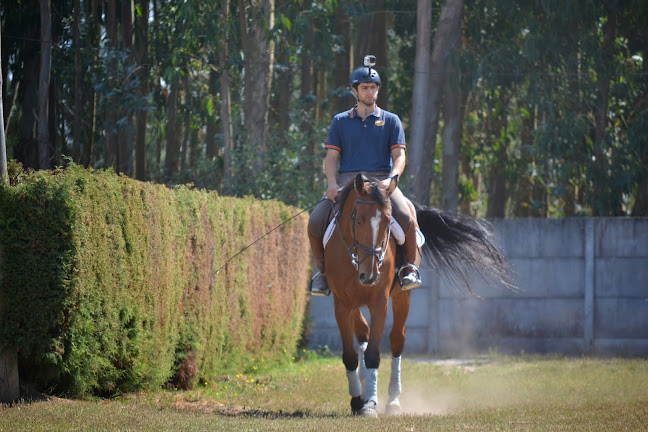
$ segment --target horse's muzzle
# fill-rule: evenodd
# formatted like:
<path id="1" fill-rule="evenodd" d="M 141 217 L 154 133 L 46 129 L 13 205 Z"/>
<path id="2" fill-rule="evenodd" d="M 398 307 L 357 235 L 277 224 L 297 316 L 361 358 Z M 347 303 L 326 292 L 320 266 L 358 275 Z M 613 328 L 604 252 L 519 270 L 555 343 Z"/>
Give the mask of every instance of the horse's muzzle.
<path id="1" fill-rule="evenodd" d="M 377 272 L 373 272 L 367 273 L 363 272 L 359 274 L 359 279 L 362 284 L 367 285 L 373 285 L 378 279 L 380 275 L 380 271 L 375 271 Z"/>

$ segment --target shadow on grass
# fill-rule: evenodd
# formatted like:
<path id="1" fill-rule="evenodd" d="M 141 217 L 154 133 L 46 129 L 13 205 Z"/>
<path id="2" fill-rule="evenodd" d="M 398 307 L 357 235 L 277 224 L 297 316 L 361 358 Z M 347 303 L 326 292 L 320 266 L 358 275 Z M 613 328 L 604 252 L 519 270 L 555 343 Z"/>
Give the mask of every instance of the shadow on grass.
<path id="1" fill-rule="evenodd" d="M 180 412 L 188 412 L 200 414 L 212 414 L 230 417 L 262 418 L 271 420 L 286 419 L 315 418 L 337 418 L 341 415 L 334 413 L 319 412 L 316 410 L 299 410 L 291 411 L 262 409 L 258 408 L 242 406 L 229 406 L 222 403 L 206 399 L 201 400 L 187 401 L 178 401 L 173 404 L 173 408 Z"/>
<path id="2" fill-rule="evenodd" d="M 330 413 L 325 413 L 309 411 L 292 411 L 292 412 L 280 410 L 279 411 L 267 410 L 243 407 L 235 407 L 231 408 L 228 408 L 218 413 L 221 415 L 233 417 L 238 417 L 261 418 L 270 420 L 289 419 L 314 418 L 339 418 L 341 415 Z"/>

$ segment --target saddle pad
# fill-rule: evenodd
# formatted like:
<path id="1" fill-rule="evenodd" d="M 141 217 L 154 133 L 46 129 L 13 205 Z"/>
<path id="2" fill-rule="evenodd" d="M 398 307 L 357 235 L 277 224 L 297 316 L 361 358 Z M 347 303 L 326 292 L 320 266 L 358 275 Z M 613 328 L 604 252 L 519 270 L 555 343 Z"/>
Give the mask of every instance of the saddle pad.
<path id="1" fill-rule="evenodd" d="M 402 228 L 396 220 L 393 217 L 391 220 L 391 231 L 392 235 L 395 239 L 398 245 L 402 245 L 405 240 L 405 236 L 404 232 Z M 325 232 L 323 239 L 323 244 L 324 248 L 325 248 L 335 229 L 336 225 L 336 220 L 334 217 L 330 222 Z M 425 242 L 425 237 L 418 227 L 416 230 L 416 238 L 418 248 L 422 247 Z"/>

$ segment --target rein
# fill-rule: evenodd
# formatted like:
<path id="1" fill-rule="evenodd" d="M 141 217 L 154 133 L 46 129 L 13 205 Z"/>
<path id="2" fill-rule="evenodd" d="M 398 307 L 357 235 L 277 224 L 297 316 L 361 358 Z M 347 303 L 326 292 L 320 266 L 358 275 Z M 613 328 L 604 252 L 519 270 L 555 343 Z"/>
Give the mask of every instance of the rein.
<path id="1" fill-rule="evenodd" d="M 374 201 L 357 198 L 354 205 L 351 217 L 351 221 L 353 237 L 353 246 L 349 247 L 342 233 L 340 226 L 339 211 L 335 213 L 336 225 L 337 230 L 339 233 L 343 243 L 351 259 L 351 262 L 357 272 L 359 268 L 359 264 L 367 258 L 371 256 L 376 258 L 378 261 L 377 266 L 380 268 L 384 259 L 386 254 L 391 233 L 391 222 L 388 225 L 387 235 L 380 246 L 376 248 L 369 247 L 358 242 L 356 238 L 355 225 L 355 220 L 357 212 L 356 208 L 358 203 L 363 204 L 378 204 Z M 358 249 L 362 250 L 365 255 L 363 259 L 359 261 Z"/>
<path id="2" fill-rule="evenodd" d="M 266 237 L 273 232 L 300 215 L 314 207 L 327 197 L 323 197 L 323 198 L 286 220 L 269 231 L 265 234 L 243 248 L 238 252 L 232 256 L 227 259 L 223 265 L 216 270 L 215 274 L 219 274 L 222 269 L 232 260 L 246 250 L 258 242 Z"/>

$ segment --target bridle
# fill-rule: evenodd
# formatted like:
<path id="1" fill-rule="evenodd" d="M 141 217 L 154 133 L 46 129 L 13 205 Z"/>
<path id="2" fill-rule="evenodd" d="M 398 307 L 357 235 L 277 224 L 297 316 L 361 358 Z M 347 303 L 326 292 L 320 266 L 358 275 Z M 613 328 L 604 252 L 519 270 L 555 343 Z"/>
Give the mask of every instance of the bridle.
<path id="1" fill-rule="evenodd" d="M 355 226 L 355 222 L 357 214 L 357 204 L 377 204 L 376 201 L 357 198 L 355 202 L 351 216 L 351 220 L 353 239 L 353 244 L 350 248 L 345 240 L 340 227 L 339 215 L 340 211 L 336 212 L 334 216 L 336 220 L 336 226 L 345 247 L 351 259 L 351 262 L 357 272 L 359 265 L 367 258 L 371 256 L 376 258 L 378 268 L 380 268 L 387 252 L 391 233 L 391 223 L 388 223 L 388 227 L 387 234 L 379 247 L 375 248 L 369 247 L 358 242 L 356 238 Z M 358 248 L 364 253 L 364 258 L 359 261 Z"/>

